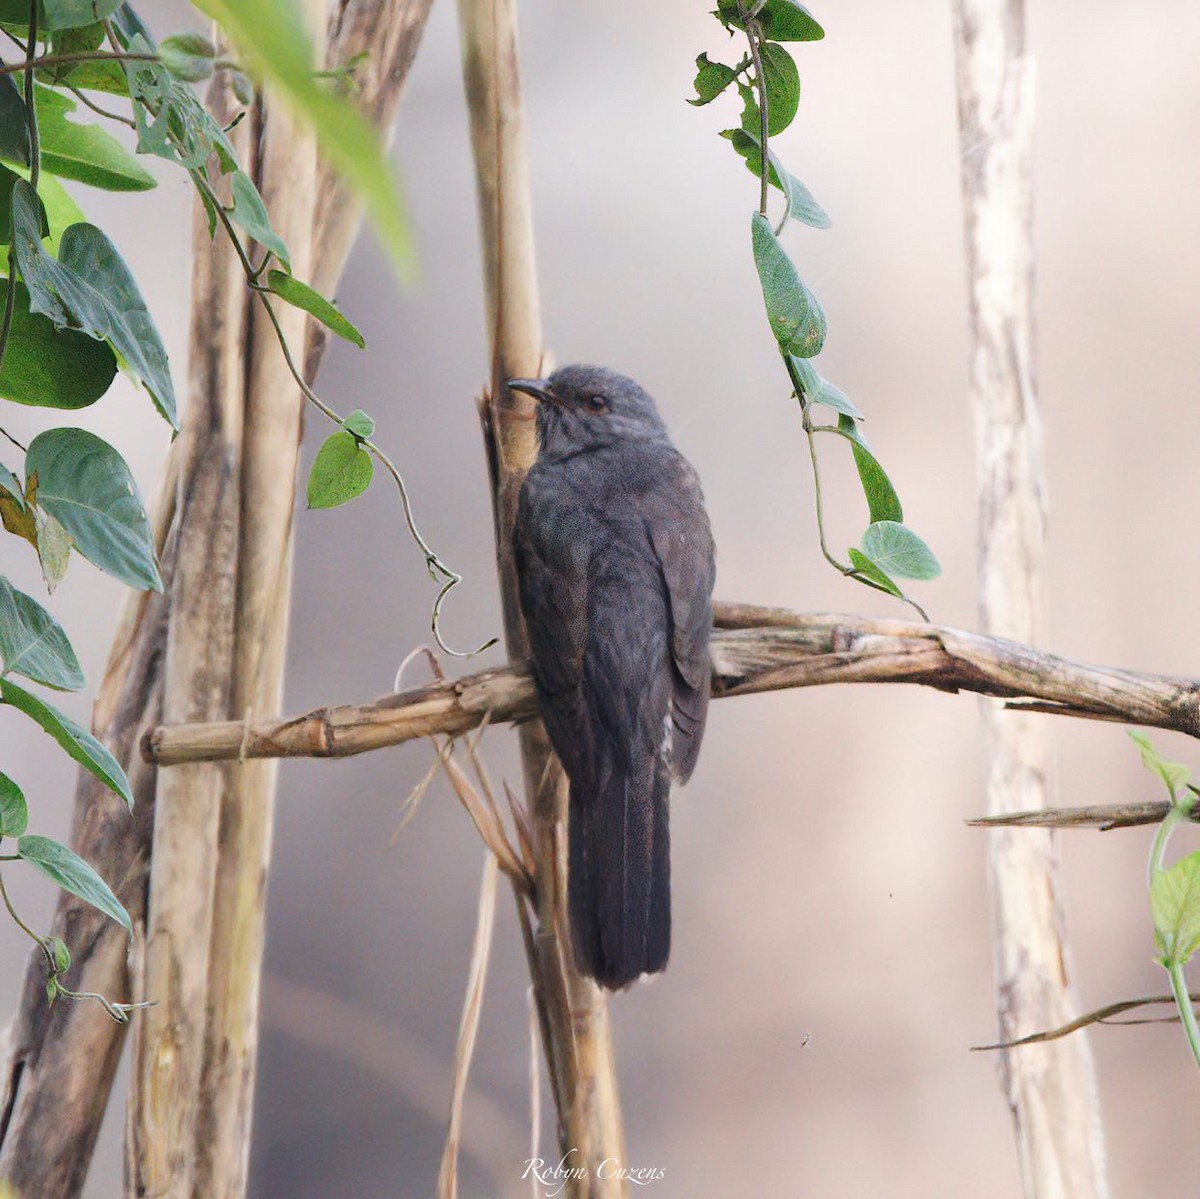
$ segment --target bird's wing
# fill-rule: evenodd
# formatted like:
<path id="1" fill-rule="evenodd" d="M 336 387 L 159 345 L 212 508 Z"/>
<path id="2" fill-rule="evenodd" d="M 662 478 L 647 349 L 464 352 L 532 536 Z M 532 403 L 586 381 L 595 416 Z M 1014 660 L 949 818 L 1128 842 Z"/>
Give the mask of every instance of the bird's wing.
<path id="1" fill-rule="evenodd" d="M 587 747 L 580 745 L 579 730 L 588 726 L 581 716 L 584 657 L 587 644 L 587 575 L 590 552 L 588 538 L 570 526 L 575 513 L 561 505 L 562 490 L 540 486 L 537 477 L 529 477 L 520 494 L 514 528 L 514 551 L 522 611 L 525 619 L 536 685 L 546 702 L 539 705 L 552 740 L 562 757 L 566 746 L 584 754 Z M 572 763 L 564 759 L 564 764 L 570 773 Z"/>
<path id="2" fill-rule="evenodd" d="M 663 470 L 647 504 L 647 529 L 659 564 L 668 599 L 671 619 L 671 649 L 675 674 L 672 710 L 673 726 L 673 765 L 676 776 L 685 782 L 694 768 L 706 719 L 711 676 L 709 645 L 712 616 L 711 596 L 715 577 L 714 545 L 697 474 L 683 457 L 675 454 L 668 468 Z"/>

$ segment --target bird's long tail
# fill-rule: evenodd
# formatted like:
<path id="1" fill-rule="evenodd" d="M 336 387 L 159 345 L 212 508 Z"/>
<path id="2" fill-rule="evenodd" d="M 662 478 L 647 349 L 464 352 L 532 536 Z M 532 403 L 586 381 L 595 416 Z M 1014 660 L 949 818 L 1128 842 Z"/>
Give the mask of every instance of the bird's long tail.
<path id="1" fill-rule="evenodd" d="M 631 755 L 632 761 L 610 763 L 588 794 L 572 783 L 569 816 L 569 905 L 577 965 L 609 990 L 625 987 L 640 975 L 664 970 L 669 955 L 671 930 L 670 895 L 669 814 L 670 773 L 663 753 L 648 747 Z"/>

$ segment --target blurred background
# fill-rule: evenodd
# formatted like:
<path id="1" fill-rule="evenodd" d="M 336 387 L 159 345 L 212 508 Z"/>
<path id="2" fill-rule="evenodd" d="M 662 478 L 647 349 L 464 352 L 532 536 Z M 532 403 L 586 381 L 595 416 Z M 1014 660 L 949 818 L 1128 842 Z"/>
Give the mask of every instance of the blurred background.
<path id="1" fill-rule="evenodd" d="M 675 942 L 670 971 L 612 1004 L 631 1166 L 664 1169 L 657 1199 L 780 1193 L 807 1197 L 1018 1194 L 1017 1166 L 994 1057 L 968 1051 L 995 1036 L 983 835 L 962 822 L 983 808 L 977 701 L 911 688 L 799 690 L 715 704 L 700 769 L 673 809 Z M 599 361 L 637 377 L 656 397 L 677 442 L 701 472 L 719 549 L 718 597 L 801 608 L 905 615 L 896 605 L 835 575 L 818 556 L 805 444 L 763 314 L 746 233 L 757 185 L 716 131 L 737 121 L 734 101 L 688 108 L 696 53 L 722 51 L 726 39 L 699 0 L 565 5 L 529 0 L 522 5 L 524 70 L 547 342 L 558 362 Z M 1195 223 L 1200 164 L 1199 8 L 1187 2 L 1030 4 L 1030 41 L 1037 60 L 1038 375 L 1046 423 L 1051 510 L 1051 646 L 1064 655 L 1153 671 L 1200 676 L 1194 609 L 1200 565 L 1190 527 L 1200 415 L 1193 398 L 1200 252 Z M 391 847 L 403 800 L 431 764 L 430 747 L 414 743 L 341 763 L 290 762 L 282 772 L 269 910 L 268 974 L 252 1175 L 258 1199 L 416 1199 L 433 1193 L 484 852 L 469 821 L 440 779 Z M 974 491 L 951 16 L 946 0 L 850 0 L 816 9 L 827 40 L 795 47 L 804 87 L 799 118 L 775 148 L 834 217 L 830 232 L 790 227 L 785 241 L 830 318 L 821 367 L 869 416 L 868 434 L 946 573 L 915 593 L 938 622 L 974 626 Z M 437 4 L 402 107 L 394 148 L 423 265 L 420 285 L 400 293 L 368 233 L 351 259 L 337 301 L 366 334 L 368 351 L 332 345 L 318 387 L 336 408 L 365 408 L 408 480 L 426 536 L 466 579 L 445 610 L 446 636 L 467 647 L 500 632 L 489 504 L 474 398 L 487 374 L 473 183 L 452 4 Z M 397 664 L 426 638 L 432 590 L 390 488 L 379 482 L 349 509 L 301 514 L 286 711 L 371 698 L 390 689 Z M 1177 1132 L 1200 1084 L 1177 1025 L 1094 1032 L 1115 1195 L 1194 1195 L 1200 1146 Z M 1085 1007 L 1168 990 L 1153 951 L 1143 874 L 1151 832 L 1078 833 L 1063 842 L 1075 978 Z M 516 1195 L 529 1144 L 527 981 L 517 924 L 503 895 L 466 1118 L 463 1196 Z M 178 386 L 186 381 L 189 185 L 164 167 L 158 192 L 126 199 L 74 189 L 129 260 L 170 348 Z M 1112 802 L 1158 796 L 1119 726 L 1057 721 L 1057 803 Z M 0 719 L 0 753 L 28 792 L 36 832 L 65 836 L 74 782 L 69 763 L 12 713 Z M 80 559 L 49 605 L 71 634 L 91 681 L 99 677 L 122 592 Z M 123 385 L 78 420 L 119 446 L 153 495 L 167 441 L 144 396 Z M 826 446 L 834 543 L 852 544 L 866 522 L 847 457 Z M 121 1102 L 114 1102 L 87 1195 L 119 1194 Z M 27 947 L 9 921 L 0 921 L 0 1011 L 14 1003 Z M 50 920 L 52 888 L 11 870 L 18 900 L 34 925 Z M 490 731 L 483 750 L 495 778 L 519 779 L 511 732 Z M 186 5 L 148 0 L 140 9 L 160 36 L 195 21 Z M 2 566 L 19 587 L 39 588 L 34 557 L 10 543 Z M 26 441 L 56 416 L 30 409 L 5 414 L 14 435 Z M 1195 745 L 1157 733 L 1167 755 L 1200 765 Z M 327 429 L 311 419 L 306 462 Z M 63 703 L 86 720 L 88 693 Z"/>

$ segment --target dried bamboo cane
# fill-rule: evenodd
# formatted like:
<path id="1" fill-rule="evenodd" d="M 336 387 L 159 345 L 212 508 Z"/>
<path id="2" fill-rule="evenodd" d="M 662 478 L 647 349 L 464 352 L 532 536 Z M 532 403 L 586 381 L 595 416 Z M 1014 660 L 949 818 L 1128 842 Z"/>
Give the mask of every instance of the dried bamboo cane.
<path id="1" fill-rule="evenodd" d="M 30 955 L 19 1007 L 8 1034 L 0 1092 L 0 1175 L 38 1199 L 72 1199 L 81 1192 L 124 1040 L 124 1027 L 96 1014 L 91 1005 L 61 1002 L 47 1009 L 41 953 Z M 161 720 L 166 603 L 158 596 L 137 596 L 127 605 L 96 701 L 94 729 L 128 768 L 138 803 L 132 823 L 121 806 L 110 801 L 91 775 L 80 772 L 71 844 L 111 882 L 139 930 L 143 917 L 154 804 L 155 773 L 138 762 L 135 748 L 143 730 Z M 431 0 L 340 0 L 330 20 L 327 60 L 341 64 L 369 50 L 370 58 L 357 74 L 357 101 L 371 118 L 384 127 L 391 123 L 431 6 Z M 68 941 L 73 951 L 72 986 L 118 998 L 129 996 L 128 946 L 122 930 L 64 892 L 59 899 L 52 932 Z M 324 292 L 333 290 L 361 217 L 328 167 L 320 167 L 316 189 L 317 227 L 313 282 Z M 163 494 L 155 508 L 165 585 L 171 590 L 178 529 L 167 535 L 174 522 L 178 444 Z M 311 380 L 320 358 L 321 339 L 313 338 L 305 369 Z"/>
<path id="2" fill-rule="evenodd" d="M 490 391 L 480 407 L 492 476 L 497 552 L 509 660 L 527 657 L 512 558 L 511 533 L 518 489 L 537 452 L 531 399 L 506 389 L 507 377 L 538 375 L 544 364 L 520 83 L 515 0 L 458 0 L 464 76 L 469 109 L 479 198 L 492 372 Z M 608 1157 L 624 1161 L 623 1138 L 611 1046 L 607 1003 L 603 992 L 574 968 L 565 907 L 566 782 L 539 721 L 529 721 L 520 731 L 526 790 L 534 827 L 538 920 L 530 964 L 557 1113 L 561 1152 L 582 1176 L 567 1181 L 572 1197 L 623 1195 L 623 1183 L 599 1177 L 598 1165 Z"/>
<path id="3" fill-rule="evenodd" d="M 258 1043 L 258 1009 L 265 926 L 265 889 L 270 857 L 277 764 L 244 762 L 229 772 L 222 796 L 208 981 L 208 1006 L 200 1123 L 193 1135 L 197 1164 L 196 1199 L 236 1199 L 246 1191 Z M 273 710 L 281 701 L 291 589 L 293 515 L 305 400 L 283 364 L 268 316 L 256 305 L 250 313 L 246 352 L 245 427 L 241 468 L 242 525 L 238 557 L 238 582 L 233 661 L 232 712 L 246 714 Z M 311 275 L 317 153 L 311 136 L 275 107 L 260 138 L 258 180 L 274 228 L 289 248 L 293 270 L 300 279 Z M 277 318 L 290 345 L 303 346 L 307 321 L 300 310 L 277 304 Z M 324 0 L 306 0 L 304 14 L 315 33 L 324 17 Z"/>
<path id="4" fill-rule="evenodd" d="M 227 243 L 210 241 L 205 214 L 197 208 L 193 223 L 194 261 L 190 386 L 180 437 L 182 462 L 177 503 L 179 521 L 164 670 L 163 712 L 189 719 L 229 712 L 236 631 L 237 567 L 241 517 L 242 440 L 245 414 L 245 341 L 250 300 L 236 253 Z M 135 1059 L 127 1135 L 127 1193 L 190 1199 L 197 1181 L 195 1138 L 200 1125 L 209 983 L 208 969 L 222 797 L 234 766 L 201 764 L 158 776 L 144 962 L 139 997 L 155 1000 L 135 1024 Z M 222 86 L 213 86 L 208 99 L 222 124 L 232 119 L 232 102 Z M 247 120 L 239 129 L 239 155 L 244 159 L 253 133 Z"/>
<path id="5" fill-rule="evenodd" d="M 1045 494 L 1041 426 L 1034 387 L 1032 205 L 1033 63 L 1025 51 L 1024 0 L 956 0 L 955 13 L 960 132 L 972 320 L 971 391 L 976 426 L 980 513 L 980 601 L 983 632 L 1035 643 L 1044 633 Z M 1069 976 L 1055 833 L 1051 830 L 996 828 L 988 835 L 1001 1041 L 1012 1042 L 1027 1033 L 1068 1023 L 1077 1011 Z M 1082 1035 L 1002 1056 L 1003 1083 L 1014 1121 L 1024 1191 L 1028 1199 L 1101 1199 L 1107 1195 L 1102 1128 L 1089 1043 Z M 1048 807 L 1050 752 L 1048 728 L 1031 713 L 1002 714 L 985 706 L 989 813 Z"/>

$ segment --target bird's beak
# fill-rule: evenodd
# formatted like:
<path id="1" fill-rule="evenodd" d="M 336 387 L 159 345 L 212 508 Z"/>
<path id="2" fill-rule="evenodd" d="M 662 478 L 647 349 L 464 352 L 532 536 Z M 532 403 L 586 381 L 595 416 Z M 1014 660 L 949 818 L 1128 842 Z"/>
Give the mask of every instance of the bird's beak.
<path id="1" fill-rule="evenodd" d="M 541 379 L 514 378 L 506 380 L 508 389 L 528 394 L 540 402 L 546 402 L 557 405 L 561 403 L 560 399 L 551 389 L 547 380 Z"/>

